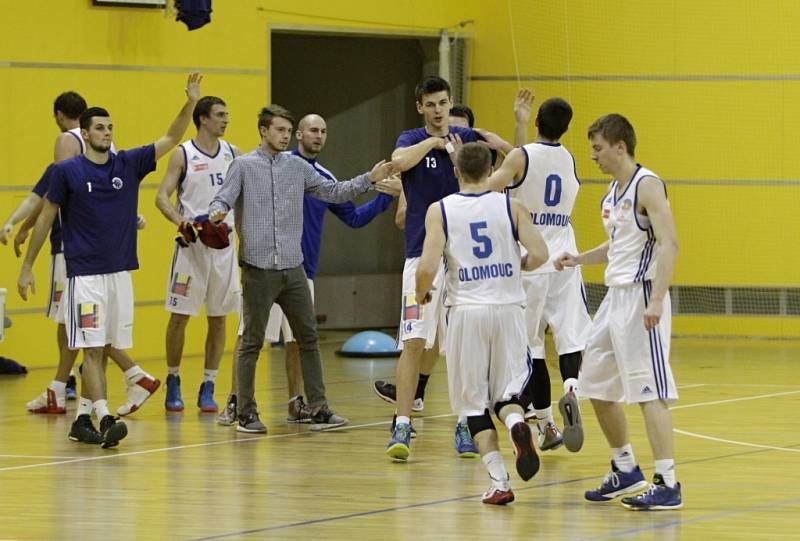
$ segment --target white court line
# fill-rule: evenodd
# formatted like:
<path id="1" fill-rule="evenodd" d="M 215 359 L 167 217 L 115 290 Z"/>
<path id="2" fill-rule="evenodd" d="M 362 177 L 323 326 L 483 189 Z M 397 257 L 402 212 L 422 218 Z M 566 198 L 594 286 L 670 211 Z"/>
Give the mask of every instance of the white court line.
<path id="1" fill-rule="evenodd" d="M 304 435 L 310 432 L 291 433 L 262 436 L 254 436 L 209 442 L 129 452 L 108 454 L 90 457 L 85 457 L 35 464 L 0 468 L 0 472 L 29 469 L 75 463 L 110 459 L 120 457 L 134 456 L 179 450 L 213 446 L 230 443 L 237 443 L 267 439 L 276 439 Z M 689 404 L 670 408 L 671 410 L 751 400 L 796 394 L 800 394 L 800 390 L 723 400 Z M 366 428 L 389 424 L 390 420 L 357 425 L 348 425 L 327 430 L 327 432 L 352 429 Z M 443 414 L 423 417 L 427 419 L 443 418 L 453 416 L 453 414 Z"/>
<path id="2" fill-rule="evenodd" d="M 304 432 L 269 435 L 264 436 L 250 435 L 234 439 L 224 440 L 145 450 L 120 453 L 111 452 L 107 454 L 89 457 L 83 457 L 44 463 L 33 464 L 0 468 L 0 472 L 29 469 L 75 463 L 110 459 L 115 458 L 141 455 L 219 445 L 230 443 L 239 443 L 256 441 L 266 439 L 276 439 L 311 434 L 319 432 L 304 431 Z M 351 429 L 358 429 L 390 424 L 391 420 L 357 425 L 347 425 L 326 430 L 320 432 L 332 432 Z M 451 413 L 431 416 L 424 416 L 425 419 L 443 418 L 452 416 Z"/>
<path id="3" fill-rule="evenodd" d="M 57 460 L 66 459 L 79 458 L 74 456 L 51 456 L 29 455 L 0 454 L 0 458 L 8 458 L 31 459 L 50 459 Z"/>
<path id="4" fill-rule="evenodd" d="M 796 390 L 794 391 L 789 391 L 769 394 L 746 397 L 697 403 L 676 406 L 670 407 L 670 410 L 674 410 L 690 408 L 702 406 L 714 405 L 760 399 L 791 395 L 796 394 L 800 394 L 800 390 Z"/>
<path id="5" fill-rule="evenodd" d="M 800 449 L 757 444 L 725 439 L 686 431 L 674 428 L 673 431 L 680 434 L 718 442 L 738 445 L 758 448 L 781 451 L 800 453 Z"/>

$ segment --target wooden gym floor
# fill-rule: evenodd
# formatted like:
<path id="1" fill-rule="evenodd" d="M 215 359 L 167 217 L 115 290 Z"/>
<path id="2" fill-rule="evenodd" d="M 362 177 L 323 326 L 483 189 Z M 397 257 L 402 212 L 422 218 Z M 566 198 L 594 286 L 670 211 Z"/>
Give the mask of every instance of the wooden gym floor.
<path id="1" fill-rule="evenodd" d="M 336 357 L 333 352 L 347 335 L 322 332 L 328 396 L 334 409 L 352 420 L 349 426 L 322 433 L 309 433 L 308 427 L 285 424 L 285 380 L 281 349 L 265 349 L 260 360 L 257 391 L 262 417 L 270 429 L 267 436 L 248 436 L 215 424 L 215 415 L 199 414 L 193 403 L 201 377 L 201 358 L 185 358 L 182 372 L 185 413 L 165 415 L 162 390 L 127 421 L 131 433 L 114 451 L 70 442 L 66 436 L 74 416 L 74 402 L 65 416 L 29 415 L 23 405 L 43 390 L 53 374 L 51 369 L 34 370 L 25 377 L 0 376 L 0 539 L 380 539 L 495 539 L 598 540 L 605 539 L 688 540 L 767 540 L 800 539 L 800 341 L 674 339 L 672 362 L 682 397 L 673 409 L 678 478 L 683 483 L 684 510 L 635 514 L 616 503 L 590 504 L 583 500 L 583 490 L 597 485 L 608 468 L 609 454 L 589 404 L 583 403 L 586 444 L 577 455 L 561 449 L 544 454 L 540 472 L 528 484 L 511 475 L 517 501 L 505 508 L 483 505 L 478 497 L 488 486 L 488 478 L 478 459 L 459 459 L 452 448 L 455 419 L 449 412 L 444 359 L 438 364 L 429 385 L 423 415 L 414 420 L 420 437 L 413 441 L 411 460 L 406 464 L 393 463 L 382 453 L 389 436 L 391 406 L 379 400 L 370 389 L 372 379 L 393 378 L 395 359 L 365 360 Z M 627 408 L 635 452 L 648 478 L 653 474 L 652 460 L 637 407 Z M 124 398 L 121 375 L 113 365 L 109 369 L 110 405 L 114 411 Z M 230 355 L 226 355 L 217 385 L 217 399 L 222 403 L 228 391 Z M 162 360 L 141 362 L 144 369 L 164 380 L 166 369 Z M 557 363 L 550 362 L 554 401 L 561 395 Z M 508 468 L 513 471 L 513 457 L 506 437 L 500 439 Z"/>

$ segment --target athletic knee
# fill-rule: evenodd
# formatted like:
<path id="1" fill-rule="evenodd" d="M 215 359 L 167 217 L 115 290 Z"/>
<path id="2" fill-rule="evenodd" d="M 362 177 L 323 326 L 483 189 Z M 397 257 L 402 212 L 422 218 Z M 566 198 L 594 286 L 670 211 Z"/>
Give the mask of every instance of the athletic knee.
<path id="1" fill-rule="evenodd" d="M 471 435 L 473 439 L 481 432 L 487 430 L 494 430 L 495 428 L 488 410 L 485 410 L 483 414 L 478 416 L 467 416 L 467 424 Z"/>
<path id="2" fill-rule="evenodd" d="M 513 405 L 518 406 L 524 410 L 523 401 L 519 396 L 515 396 L 508 400 L 496 403 L 494 407 L 495 415 L 500 419 L 500 413 L 506 406 Z"/>

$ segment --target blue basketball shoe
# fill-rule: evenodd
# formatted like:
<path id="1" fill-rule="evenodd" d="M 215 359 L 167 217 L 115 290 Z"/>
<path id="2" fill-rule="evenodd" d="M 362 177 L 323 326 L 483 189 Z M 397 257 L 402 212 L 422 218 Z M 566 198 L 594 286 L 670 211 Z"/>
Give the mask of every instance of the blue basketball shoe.
<path id="1" fill-rule="evenodd" d="M 180 412 L 184 410 L 184 403 L 181 396 L 180 383 L 180 376 L 169 374 L 166 381 L 167 390 L 166 388 L 165 408 L 167 411 L 174 412 Z"/>
<path id="2" fill-rule="evenodd" d="M 585 499 L 589 501 L 600 502 L 609 501 L 619 496 L 639 492 L 647 487 L 647 483 L 641 470 L 638 465 L 630 472 L 624 472 L 619 470 L 613 460 L 611 462 L 612 469 L 604 478 L 601 484 L 598 488 L 591 490 L 585 491 Z"/>
<path id="3" fill-rule="evenodd" d="M 201 385 L 198 394 L 197 405 L 202 412 L 214 413 L 218 412 L 218 405 L 214 399 L 214 382 L 210 381 L 204 381 Z"/>
<path id="4" fill-rule="evenodd" d="M 664 482 L 663 478 L 660 474 L 656 473 L 652 483 L 647 491 L 639 495 L 625 498 L 621 500 L 622 505 L 631 510 L 670 510 L 682 508 L 682 500 L 680 483 L 676 483 L 675 487 L 668 487 Z"/>
<path id="5" fill-rule="evenodd" d="M 472 438 L 467 424 L 462 422 L 457 422 L 455 429 L 454 447 L 460 458 L 474 458 L 479 456 L 479 452 Z"/>
<path id="6" fill-rule="evenodd" d="M 392 459 L 400 461 L 406 461 L 410 453 L 411 425 L 403 423 L 395 426 L 391 439 L 385 451 Z"/>

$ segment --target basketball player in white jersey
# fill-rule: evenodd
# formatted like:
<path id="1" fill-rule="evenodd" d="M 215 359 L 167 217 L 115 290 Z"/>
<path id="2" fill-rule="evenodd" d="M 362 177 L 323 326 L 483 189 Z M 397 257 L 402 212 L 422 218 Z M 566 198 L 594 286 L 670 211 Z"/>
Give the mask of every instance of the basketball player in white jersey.
<path id="1" fill-rule="evenodd" d="M 218 412 L 218 406 L 214 399 L 214 386 L 225 343 L 225 320 L 227 313 L 238 312 L 240 292 L 239 271 L 233 244 L 223 249 L 213 249 L 197 241 L 192 222 L 206 212 L 210 203 L 222 184 L 229 165 L 239 153 L 238 149 L 222 139 L 228 123 L 228 114 L 225 102 L 218 97 L 206 96 L 198 101 L 193 112 L 193 120 L 198 134 L 192 139 L 182 143 L 172 156 L 156 197 L 156 205 L 165 217 L 179 228 L 179 232 L 169 273 L 165 309 L 171 313 L 166 333 L 166 354 L 168 371 L 165 407 L 167 411 L 178 412 L 185 409 L 181 394 L 179 373 L 184 343 L 186 326 L 190 316 L 196 316 L 203 304 L 206 308 L 208 327 L 205 349 L 204 377 L 198 393 L 197 405 L 202 412 Z M 233 231 L 233 214 L 229 213 L 225 220 L 231 235 Z M 177 196 L 175 205 L 170 203 L 170 196 L 177 191 Z"/>
<path id="2" fill-rule="evenodd" d="M 611 469 L 597 489 L 586 491 L 585 498 L 590 501 L 607 501 L 619 496 L 639 491 L 648 485 L 635 459 L 621 402 L 640 404 L 655 461 L 654 483 L 641 495 L 622 499 L 623 506 L 636 510 L 678 509 L 682 506 L 681 489 L 675 474 L 671 415 L 667 405 L 679 397 L 669 363 L 671 323 L 670 285 L 678 249 L 675 228 L 663 180 L 634 161 L 636 139 L 634 129 L 626 118 L 617 114 L 609 114 L 595 121 L 588 130 L 593 159 L 604 173 L 614 177 L 601 203 L 601 219 L 610 239 L 596 248 L 577 255 L 565 253 L 555 261 L 559 270 L 577 265 L 607 263 L 605 278 L 608 291 L 595 316 L 579 380 L 580 393 L 590 398 L 600 425 L 612 451 Z"/>
<path id="3" fill-rule="evenodd" d="M 468 426 L 492 481 L 491 487 L 483 496 L 483 503 L 503 505 L 515 500 L 498 446 L 497 434 L 489 412 L 493 410 L 508 429 L 515 449 L 517 473 L 527 482 L 540 469 L 531 432 L 525 420 L 520 395 L 531 374 L 523 311 L 525 299 L 520 273 L 521 269 L 532 270 L 546 261 L 548 256 L 547 246 L 530 221 L 528 210 L 518 201 L 490 190 L 486 180 L 491 170 L 491 157 L 487 148 L 477 143 L 468 143 L 458 151 L 455 169 L 461 190 L 429 206 L 425 220 L 426 236 L 416 275 L 416 294 L 418 302 L 425 303 L 431 299 L 431 290 L 443 253 L 445 258 L 446 310 L 448 325 L 445 341 L 449 395 L 454 414 L 467 417 Z M 527 254 L 521 257 L 518 241 L 526 248 Z"/>
<path id="4" fill-rule="evenodd" d="M 523 272 L 523 282 L 526 292 L 526 321 L 529 343 L 533 360 L 533 375 L 524 395 L 532 404 L 537 421 L 539 447 L 543 450 L 555 449 L 565 443 L 568 450 L 576 453 L 583 445 L 583 434 L 577 397 L 579 369 L 591 322 L 586 302 L 580 267 L 558 273 L 553 264 L 556 257 L 565 252 L 573 253 L 577 251 L 571 216 L 580 185 L 573 156 L 559 141 L 568 128 L 572 117 L 572 108 L 562 98 L 549 98 L 540 105 L 535 122 L 538 131 L 534 142 L 513 150 L 489 181 L 492 188 L 499 191 L 506 188 L 530 210 L 532 221 L 547 243 L 551 259 L 533 272 Z M 564 438 L 553 421 L 549 372 L 545 360 L 545 330 L 548 325 L 553 333 L 565 392 L 559 403 L 559 408 L 564 419 Z M 520 110 L 518 97 L 515 109 L 517 120 L 527 122 Z M 526 97 L 533 99 L 529 91 Z"/>
<path id="5" fill-rule="evenodd" d="M 55 377 L 41 395 L 26 404 L 27 410 L 33 413 L 51 413 L 60 414 L 66 412 L 65 400 L 76 398 L 75 377 L 71 373 L 78 352 L 68 349 L 64 312 L 60 309 L 62 294 L 66 286 L 66 267 L 61 245 L 60 222 L 51 236 L 52 246 L 49 301 L 46 316 L 58 323 L 57 338 L 59 361 Z M 54 143 L 54 164 L 84 153 L 87 148 L 80 132 L 79 118 L 87 106 L 83 97 L 71 90 L 59 95 L 54 102 L 53 110 L 56 123 L 61 131 Z M 119 409 L 126 412 L 137 409 L 156 391 L 160 382 L 142 370 L 124 351 L 110 348 L 108 354 L 125 374 L 128 401 Z M 14 240 L 14 249 L 18 258 L 21 254 L 21 248 L 41 211 L 49 180 L 46 173 L 32 191 L 9 218 L 0 235 L 0 242 L 6 244 L 7 236 L 18 221 L 25 220 Z M 138 226 L 141 230 L 145 225 L 144 217 L 140 215 L 138 219 Z M 111 152 L 117 152 L 112 143 Z"/>

